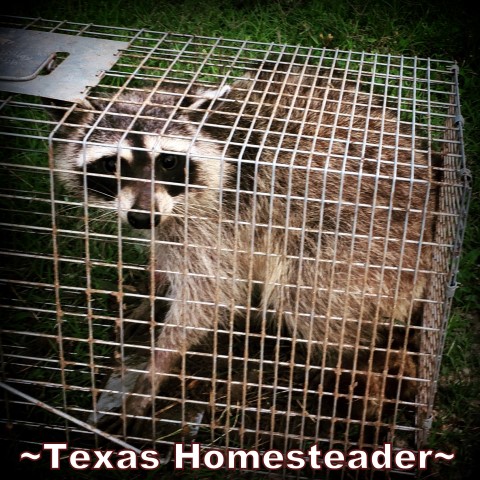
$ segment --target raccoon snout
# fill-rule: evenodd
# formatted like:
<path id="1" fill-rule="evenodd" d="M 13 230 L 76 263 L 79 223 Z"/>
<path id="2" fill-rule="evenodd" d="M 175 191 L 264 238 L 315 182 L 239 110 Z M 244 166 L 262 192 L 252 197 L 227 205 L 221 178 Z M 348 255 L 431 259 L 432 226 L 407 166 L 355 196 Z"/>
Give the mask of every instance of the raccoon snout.
<path id="1" fill-rule="evenodd" d="M 143 212 L 129 211 L 127 215 L 128 221 L 131 226 L 136 229 L 150 229 L 152 225 L 151 218 L 151 214 L 148 212 Z M 153 224 L 155 227 L 159 225 L 160 221 L 160 215 L 155 213 Z"/>

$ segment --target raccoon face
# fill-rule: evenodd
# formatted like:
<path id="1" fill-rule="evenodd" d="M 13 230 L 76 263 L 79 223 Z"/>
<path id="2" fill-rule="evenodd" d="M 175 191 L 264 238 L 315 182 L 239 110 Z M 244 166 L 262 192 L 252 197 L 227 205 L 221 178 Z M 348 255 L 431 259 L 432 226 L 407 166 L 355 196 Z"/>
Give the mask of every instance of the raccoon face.
<path id="1" fill-rule="evenodd" d="M 129 162 L 124 156 L 110 155 L 103 156 L 87 165 L 86 186 L 89 191 L 107 201 L 117 201 L 120 215 L 134 228 L 144 229 L 159 225 L 162 215 L 167 215 L 171 213 L 176 197 L 185 193 L 187 157 L 182 153 L 161 153 L 153 157 L 146 153 L 140 154 L 138 151 Z M 192 162 L 191 176 L 195 177 L 194 172 L 195 168 Z"/>
<path id="2" fill-rule="evenodd" d="M 207 191 L 219 188 L 222 168 L 221 151 L 216 143 L 201 135 L 195 115 L 205 115 L 205 103 L 211 104 L 218 99 L 212 91 L 195 94 L 193 102 L 176 105 L 179 95 L 158 94 L 145 106 L 145 97 L 123 98 L 101 116 L 99 122 L 94 120 L 105 108 L 89 106 L 95 113 L 86 114 L 91 118 L 83 118 L 82 123 L 95 124 L 93 128 L 85 127 L 77 137 L 83 141 L 72 144 L 66 143 L 56 153 L 56 165 L 60 170 L 59 175 L 70 189 L 82 194 L 86 190 L 91 203 L 115 207 L 123 221 L 138 229 L 148 229 L 158 226 L 165 220 L 183 212 L 187 194 L 189 203 L 195 203 L 195 197 L 205 196 Z M 67 167 L 74 175 L 61 170 Z M 220 93 L 228 93 L 224 88 Z M 139 116 L 138 109 L 143 108 Z"/>
<path id="3" fill-rule="evenodd" d="M 137 139 L 136 147 L 119 149 L 115 151 L 100 147 L 94 147 L 94 159 L 79 167 L 85 170 L 83 179 L 89 195 L 100 204 L 113 203 L 116 207 L 123 221 L 127 222 L 133 227 L 139 229 L 147 229 L 160 224 L 161 220 L 172 214 L 175 204 L 183 202 L 187 185 L 193 190 L 202 183 L 197 174 L 198 164 L 188 153 L 175 151 L 159 151 L 147 149 L 146 145 L 140 147 Z M 155 137 L 149 136 L 144 139 L 144 143 L 151 143 L 156 141 Z"/>

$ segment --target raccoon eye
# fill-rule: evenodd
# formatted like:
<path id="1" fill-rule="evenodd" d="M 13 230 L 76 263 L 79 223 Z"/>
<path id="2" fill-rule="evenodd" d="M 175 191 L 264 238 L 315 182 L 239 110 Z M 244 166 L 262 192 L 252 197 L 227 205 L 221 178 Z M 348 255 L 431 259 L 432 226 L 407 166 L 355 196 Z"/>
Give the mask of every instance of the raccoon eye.
<path id="1" fill-rule="evenodd" d="M 117 161 L 117 157 L 113 156 L 109 157 L 105 157 L 103 160 L 103 167 L 106 172 L 111 173 L 115 173 L 116 171 Z"/>
<path id="2" fill-rule="evenodd" d="M 179 162 L 179 158 L 181 158 L 177 155 L 171 154 L 161 154 L 160 157 L 160 162 L 161 166 L 167 170 L 170 170 L 175 168 Z"/>

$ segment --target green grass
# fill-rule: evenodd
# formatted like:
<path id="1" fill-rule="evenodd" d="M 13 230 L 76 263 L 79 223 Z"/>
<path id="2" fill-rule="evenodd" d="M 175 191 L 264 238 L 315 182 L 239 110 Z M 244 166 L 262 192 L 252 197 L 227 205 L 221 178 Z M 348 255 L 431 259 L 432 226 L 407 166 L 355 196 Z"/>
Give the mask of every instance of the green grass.
<path id="1" fill-rule="evenodd" d="M 480 307 L 480 271 L 479 267 L 480 253 L 480 167 L 479 162 L 480 114 L 479 47 L 480 43 L 476 15 L 466 2 L 441 0 L 436 2 L 381 0 L 346 1 L 342 0 L 307 1 L 282 0 L 272 1 L 217 1 L 113 0 L 87 1 L 54 0 L 37 2 L 18 2 L 5 8 L 12 14 L 43 17 L 50 19 L 164 31 L 267 42 L 284 43 L 362 51 L 431 57 L 457 61 L 461 69 L 462 112 L 465 119 L 465 142 L 467 158 L 474 177 L 469 226 L 465 236 L 464 253 L 458 278 L 459 285 L 449 326 L 435 407 L 435 416 L 429 447 L 457 452 L 456 462 L 435 472 L 433 479 L 474 479 L 474 470 L 480 445 Z"/>

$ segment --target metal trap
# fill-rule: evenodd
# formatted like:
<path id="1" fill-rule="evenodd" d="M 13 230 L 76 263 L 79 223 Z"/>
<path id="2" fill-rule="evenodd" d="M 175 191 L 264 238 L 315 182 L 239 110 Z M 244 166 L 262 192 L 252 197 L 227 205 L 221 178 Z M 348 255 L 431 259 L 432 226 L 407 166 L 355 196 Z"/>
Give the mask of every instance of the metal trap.
<path id="1" fill-rule="evenodd" d="M 204 449 L 272 450 L 289 451 L 317 443 L 321 449 L 373 449 L 388 442 L 396 448 L 421 448 L 428 435 L 447 319 L 452 301 L 470 191 L 469 174 L 465 165 L 456 65 L 444 61 L 142 31 L 41 20 L 9 18 L 4 27 L 126 42 L 117 63 L 103 73 L 99 82 L 78 105 L 48 102 L 34 95 L 1 93 L 1 134 L 5 155 L 1 165 L 2 233 L 2 419 L 5 439 L 14 437 L 27 445 L 59 439 L 77 447 L 92 448 L 112 444 L 167 449 L 177 442 L 199 442 Z M 312 471 L 284 472 L 284 476 L 310 477 Z"/>

